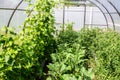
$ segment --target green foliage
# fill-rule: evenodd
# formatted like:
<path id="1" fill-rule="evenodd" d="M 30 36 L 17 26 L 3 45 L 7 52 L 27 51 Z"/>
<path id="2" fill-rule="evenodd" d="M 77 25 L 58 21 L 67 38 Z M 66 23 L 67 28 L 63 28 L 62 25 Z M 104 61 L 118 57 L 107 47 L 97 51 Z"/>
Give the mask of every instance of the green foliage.
<path id="1" fill-rule="evenodd" d="M 63 27 L 61 31 L 59 31 L 59 33 L 56 38 L 57 39 L 56 43 L 57 41 L 57 46 L 60 47 L 60 45 L 62 49 L 62 46 L 64 50 L 65 46 L 66 43 L 67 45 L 66 44 L 67 47 L 66 48 L 71 48 L 73 44 L 77 42 L 77 39 L 79 36 L 78 32 L 74 31 L 72 27 L 73 27 L 73 23 L 69 23 L 71 24 L 66 24 L 66 28 L 64 31 Z"/>
<path id="2" fill-rule="evenodd" d="M 57 53 L 55 53 L 51 55 L 52 59 L 52 64 L 51 62 L 48 66 L 49 70 L 47 76 L 48 74 L 48 76 L 47 80 L 84 80 L 82 79 L 87 80 L 91 80 L 94 76 L 93 72 L 92 74 L 92 69 L 87 69 L 84 67 L 84 63 L 86 60 L 84 59 L 85 55 L 85 50 L 82 49 L 78 42 L 79 33 L 75 31 L 74 31 L 71 29 L 67 28 L 66 30 L 62 31 L 60 31 L 59 35 L 57 37 L 57 44 L 58 48 Z"/>
<path id="3" fill-rule="evenodd" d="M 51 55 L 52 59 L 52 64 L 51 62 L 48 66 L 49 70 L 48 75 L 50 76 L 46 79 L 49 80 L 84 80 L 82 79 L 87 80 L 92 80 L 92 79 L 94 76 L 92 72 L 92 69 L 90 69 L 86 70 L 84 66 L 83 67 L 84 61 L 85 61 L 83 57 L 84 57 L 84 53 L 85 51 L 80 49 L 79 44 L 75 44 L 75 42 L 72 47 L 72 48 L 63 49 L 61 52 L 61 49 L 58 53 L 54 54 Z"/>
<path id="4" fill-rule="evenodd" d="M 84 58 L 89 60 L 86 63 L 87 67 L 91 67 L 93 68 L 96 75 L 96 79 L 99 80 L 118 80 L 120 79 L 119 75 L 120 77 L 120 34 L 114 31 L 107 29 L 109 30 L 103 29 L 97 29 L 99 28 L 92 29 L 86 28 L 88 29 L 84 29 L 80 31 L 80 34 L 78 40 L 80 41 L 78 41 L 81 46 L 86 52 L 85 51 L 85 56 Z"/>
<path id="5" fill-rule="evenodd" d="M 63 44 L 64 46 L 65 43 L 69 45 L 70 46 L 77 41 L 78 35 L 78 33 L 72 30 L 68 30 L 64 31 L 60 31 L 60 32 L 57 38 L 57 43 L 58 45 L 62 45 Z"/>
<path id="6" fill-rule="evenodd" d="M 109 30 L 104 30 L 106 31 L 102 31 L 100 35 L 96 36 L 95 41 L 94 39 L 94 44 L 92 45 L 96 45 L 90 49 L 94 52 L 95 56 L 96 70 L 95 70 L 97 74 L 98 78 L 98 80 L 119 80 L 120 78 L 120 34 L 116 32 Z"/>
<path id="7" fill-rule="evenodd" d="M 84 67 L 88 69 L 91 68 L 93 68 L 94 73 L 96 74 L 95 79 L 100 80 L 119 80 L 120 78 L 120 60 L 120 34 L 114 31 L 108 29 L 104 29 L 92 28 L 94 29 L 88 28 L 84 28 L 79 33 L 75 32 L 75 35 L 73 30 L 73 32 L 69 30 L 67 31 L 61 32 L 58 38 L 59 46 L 59 50 L 60 52 L 65 50 L 66 52 L 68 48 L 73 48 L 72 44 L 73 45 L 75 43 L 79 44 L 80 49 L 85 50 L 84 55 L 82 59 L 85 60 L 83 64 Z M 73 53 L 76 51 L 74 48 Z"/>
<path id="8" fill-rule="evenodd" d="M 24 29 L 20 34 L 14 34 L 13 35 L 14 31 L 9 31 L 8 29 L 8 33 L 0 36 L 0 45 L 2 49 L 2 51 L 0 54 L 0 77 L 1 77 L 6 80 L 30 80 L 41 79 L 41 77 L 43 74 L 43 68 L 45 63 L 49 58 L 50 53 L 53 53 L 55 50 L 54 43 L 55 43 L 53 35 L 54 33 L 54 19 L 52 15 L 52 9 L 54 6 L 54 0 L 36 0 L 36 1 L 32 6 L 30 3 L 31 7 L 34 7 L 33 12 L 26 20 L 25 22 Z"/>
<path id="9" fill-rule="evenodd" d="M 90 48 L 94 42 L 94 39 L 97 38 L 95 37 L 99 35 L 100 29 L 96 28 L 91 29 L 87 28 L 83 28 L 79 33 L 78 43 L 82 46 L 82 48 L 86 50 L 86 58 L 92 57 L 91 48 Z"/>
<path id="10" fill-rule="evenodd" d="M 55 38 L 54 35 L 55 30 L 54 25 L 54 19 L 53 15 L 52 10 L 55 5 L 55 4 L 54 0 L 36 0 L 36 2 L 31 4 L 30 0 L 25 0 L 29 2 L 28 13 L 30 13 L 31 9 L 33 9 L 31 14 L 30 15 L 26 20 L 24 24 L 24 28 L 21 32 L 20 34 L 16 34 L 12 29 L 6 28 L 8 32 L 6 35 L 5 31 L 1 32 L 0 33 L 0 79 L 7 80 L 43 80 L 43 76 L 45 72 L 46 72 L 47 80 L 92 80 L 93 78 L 96 80 L 119 80 L 120 78 L 120 34 L 116 32 L 109 30 L 94 28 L 96 29 L 87 28 L 83 29 L 79 32 L 73 31 L 72 26 L 74 24 L 68 24 L 65 30 L 58 32 L 59 33 Z M 46 65 L 49 63 L 48 67 L 49 71 L 46 69 Z M 95 78 L 94 76 L 95 73 Z"/>

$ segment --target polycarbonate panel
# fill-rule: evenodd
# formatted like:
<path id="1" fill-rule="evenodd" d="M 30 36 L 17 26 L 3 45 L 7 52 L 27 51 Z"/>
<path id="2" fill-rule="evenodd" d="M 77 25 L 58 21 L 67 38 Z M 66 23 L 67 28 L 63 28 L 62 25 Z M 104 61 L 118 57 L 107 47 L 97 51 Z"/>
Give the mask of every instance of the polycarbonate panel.
<path id="1" fill-rule="evenodd" d="M 20 1 L 21 0 L 0 0 L 0 8 L 15 8 L 18 4 Z"/>
<path id="2" fill-rule="evenodd" d="M 101 28 L 106 28 L 107 27 L 105 17 L 104 18 L 103 13 L 101 13 L 99 9 L 96 7 L 87 7 L 86 10 L 87 8 L 86 15 L 86 25 L 89 27 L 93 27 L 97 26 Z"/>
<path id="3" fill-rule="evenodd" d="M 107 1 L 109 0 L 96 0 L 105 7 L 109 12 L 109 13 L 113 13 L 116 12 L 116 11 L 112 5 Z"/>
<path id="4" fill-rule="evenodd" d="M 0 10 L 0 28 L 6 26 L 7 26 L 9 19 L 13 11 L 11 10 Z"/>
<path id="5" fill-rule="evenodd" d="M 63 9 L 61 8 L 57 8 L 55 9 L 54 10 L 55 23 L 57 23 L 55 25 L 57 29 L 60 29 L 60 27 L 63 22 Z"/>
<path id="6" fill-rule="evenodd" d="M 16 11 L 16 13 L 14 15 L 10 24 L 10 27 L 14 27 L 16 30 L 16 32 L 18 32 L 23 28 L 18 27 L 20 26 L 24 23 L 25 19 L 27 16 L 24 11 Z"/>
<path id="7" fill-rule="evenodd" d="M 66 12 L 65 17 L 65 22 L 66 24 L 71 23 L 73 23 L 73 27 L 74 25 L 73 29 L 76 30 L 80 30 L 84 25 L 83 26 L 84 22 L 84 7 L 69 7 L 68 9 L 67 7 L 65 14 Z"/>
<path id="8" fill-rule="evenodd" d="M 86 17 L 86 24 L 95 24 L 102 25 L 106 25 L 106 21 L 104 16 L 102 12 L 96 7 L 87 7 L 86 10 L 87 8 Z"/>
<path id="9" fill-rule="evenodd" d="M 114 20 L 115 24 L 120 24 L 120 18 L 118 14 L 111 14 Z"/>
<path id="10" fill-rule="evenodd" d="M 92 19 L 93 21 L 92 17 L 93 19 L 93 12 L 96 11 L 96 10 L 93 11 L 93 7 L 86 7 L 86 15 L 85 13 L 86 19 L 85 18 L 86 22 L 84 23 L 88 24 L 92 24 Z"/>
<path id="11" fill-rule="evenodd" d="M 120 0 L 78 0 L 81 1 L 86 1 L 87 10 L 86 15 L 86 24 L 96 24 L 105 25 L 103 24 L 107 25 L 106 23 L 105 16 L 107 17 L 108 26 L 111 28 L 113 27 L 113 23 L 115 23 L 115 26 L 119 26 L 120 22 L 120 14 L 114 14 L 119 12 L 120 12 Z M 70 6 L 65 8 L 65 15 L 64 20 L 65 18 L 65 23 L 69 23 L 73 22 L 74 24 L 74 28 L 78 29 L 79 28 L 83 27 L 84 23 L 84 8 L 85 10 L 83 3 L 85 2 L 80 2 L 83 4 L 79 6 L 81 7 L 75 7 L 75 6 L 70 7 Z M 9 8 L 15 9 L 16 7 L 22 0 L 0 0 L 0 26 L 6 26 L 8 23 L 10 17 L 13 11 L 9 10 L 7 11 L 3 10 L 4 8 L 11 9 Z M 26 16 L 23 11 L 19 12 L 21 11 L 16 10 L 15 15 L 13 15 L 13 18 L 10 24 L 10 26 L 18 27 L 19 26 L 23 23 Z M 58 8 L 56 9 L 55 10 L 54 14 L 56 22 L 55 26 L 57 24 L 59 27 L 63 22 L 63 10 L 62 8 Z M 27 7 L 27 3 L 24 1 L 19 5 L 18 9 L 25 9 Z M 32 2 L 33 4 L 35 0 L 32 0 Z M 93 7 L 93 9 L 90 8 Z M 92 12 L 90 11 L 93 10 Z M 112 20 L 113 18 L 113 22 Z"/>
<path id="12" fill-rule="evenodd" d="M 101 10 L 104 12 L 102 13 L 108 13 L 106 9 L 100 4 L 95 0 L 87 0 L 89 1 Z"/>
<path id="13" fill-rule="evenodd" d="M 93 12 L 93 19 L 92 23 L 95 24 L 102 25 L 106 25 L 106 21 L 105 18 L 101 12 L 100 11 L 98 12 Z"/>
<path id="14" fill-rule="evenodd" d="M 113 23 L 109 14 L 105 14 L 105 15 L 107 19 L 109 28 L 113 29 Z"/>
<path id="15" fill-rule="evenodd" d="M 120 0 L 109 0 L 115 7 L 120 13 Z"/>
<path id="16" fill-rule="evenodd" d="M 59 8 L 58 8 L 54 10 L 54 14 L 56 23 L 62 23 L 63 21 L 62 22 L 63 18 L 63 9 Z"/>
<path id="17" fill-rule="evenodd" d="M 23 1 L 19 7 L 17 8 L 20 9 L 26 9 L 27 5 L 28 5 L 27 2 Z"/>
<path id="18" fill-rule="evenodd" d="M 19 9 L 26 9 L 26 8 L 28 4 L 29 3 L 24 0 L 23 1 L 18 8 Z M 31 0 L 32 5 L 36 0 Z"/>

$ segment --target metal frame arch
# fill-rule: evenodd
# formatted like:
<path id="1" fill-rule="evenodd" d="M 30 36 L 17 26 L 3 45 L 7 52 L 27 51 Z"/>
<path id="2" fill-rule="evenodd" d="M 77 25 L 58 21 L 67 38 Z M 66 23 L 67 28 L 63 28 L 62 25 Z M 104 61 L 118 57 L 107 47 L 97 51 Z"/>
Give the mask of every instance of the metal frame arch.
<path id="1" fill-rule="evenodd" d="M 8 28 L 14 15 L 17 10 L 17 9 L 23 1 L 24 0 L 21 0 L 12 13 L 11 17 L 9 18 L 9 22 L 8 22 L 7 26 Z M 115 31 L 115 25 L 114 20 L 109 11 L 101 2 L 98 1 L 100 0 L 94 0 L 96 1 L 105 8 L 105 9 L 108 13 L 112 21 L 114 29 Z M 98 6 L 97 6 L 98 5 L 93 2 L 95 6 L 96 5 L 102 13 L 104 15 L 106 22 L 108 28 L 108 20 L 102 9 Z M 87 1 L 92 2 L 91 0 L 87 0 Z M 120 17 L 120 14 L 117 12 L 119 15 Z M 117 7 L 113 6 L 114 7 L 116 8 Z M 117 9 L 115 10 L 119 11 Z M 109 1 L 108 0 L 108 2 L 109 2 Z"/>
<path id="2" fill-rule="evenodd" d="M 16 10 L 13 8 L 0 8 L 0 10 Z M 19 11 L 27 11 L 24 9 L 16 9 Z"/>
<path id="3" fill-rule="evenodd" d="M 108 1 L 108 2 L 116 11 L 120 18 L 120 14 L 118 10 L 114 5 L 112 2 Z"/>
<path id="4" fill-rule="evenodd" d="M 112 21 L 113 25 L 113 29 L 115 30 L 115 25 L 114 20 L 108 9 L 99 1 L 98 0 L 94 0 L 97 1 L 103 8 L 104 6 L 105 11 L 106 10 L 110 17 Z"/>
<path id="5" fill-rule="evenodd" d="M 84 0 L 85 4 L 84 2 L 84 18 L 83 27 L 85 27 L 86 23 L 86 0 Z"/>
<path id="6" fill-rule="evenodd" d="M 120 16 L 120 12 L 118 10 L 111 1 L 108 0 L 108 2 L 116 11 L 119 16 Z"/>
<path id="7" fill-rule="evenodd" d="M 90 0 L 86 0 L 88 1 L 95 5 L 102 13 L 106 21 L 107 27 L 108 29 L 109 25 L 108 27 L 108 21 L 106 16 L 100 7 L 95 4 L 95 3 Z"/>
<path id="8" fill-rule="evenodd" d="M 15 8 L 10 17 L 8 22 L 7 27 L 9 27 L 12 19 L 14 15 L 17 10 L 17 9 L 21 4 L 24 0 L 21 0 Z M 6 30 L 6 32 L 7 32 L 7 31 Z"/>

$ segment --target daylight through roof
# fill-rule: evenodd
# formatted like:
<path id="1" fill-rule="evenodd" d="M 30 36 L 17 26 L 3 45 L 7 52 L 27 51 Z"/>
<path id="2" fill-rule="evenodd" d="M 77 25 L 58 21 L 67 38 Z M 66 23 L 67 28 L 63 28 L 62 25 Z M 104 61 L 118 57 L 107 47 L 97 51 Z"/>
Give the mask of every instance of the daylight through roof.
<path id="1" fill-rule="evenodd" d="M 83 27 L 87 26 L 92 27 L 109 28 L 113 29 L 117 31 L 119 31 L 120 29 L 120 0 L 68 0 L 75 4 L 73 5 L 75 6 L 66 5 L 65 4 L 63 8 L 55 8 L 54 14 L 56 22 L 56 27 L 58 27 L 62 24 L 73 23 L 74 29 L 77 30 L 81 29 Z M 22 25 L 25 19 L 28 15 L 26 14 L 25 13 L 27 5 L 27 3 L 23 0 L 0 0 L 0 27 L 4 27 L 5 26 L 10 27 L 14 27 L 18 30 L 20 30 L 19 26 Z"/>

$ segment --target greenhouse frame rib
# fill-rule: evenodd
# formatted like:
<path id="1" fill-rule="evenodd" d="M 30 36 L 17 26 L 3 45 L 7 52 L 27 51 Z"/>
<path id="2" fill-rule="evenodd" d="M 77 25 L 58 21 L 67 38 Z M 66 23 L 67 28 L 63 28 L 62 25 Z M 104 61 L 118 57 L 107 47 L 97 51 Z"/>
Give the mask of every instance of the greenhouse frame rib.
<path id="1" fill-rule="evenodd" d="M 85 8 L 84 8 L 84 22 L 83 23 L 84 23 L 84 27 L 85 25 L 94 25 L 94 24 L 87 24 L 85 23 L 86 22 L 86 19 L 85 18 L 86 18 L 86 6 L 87 6 L 86 1 L 87 1 L 95 5 L 102 13 L 104 17 L 106 22 L 106 26 L 107 26 L 107 28 L 109 28 L 109 20 L 107 19 L 107 16 L 105 14 L 108 14 L 112 22 L 112 24 L 114 31 L 116 26 L 115 25 L 116 24 L 112 15 L 113 13 L 108 10 L 108 8 L 102 3 L 101 0 L 79 0 L 79 1 L 84 1 L 85 3 L 84 6 Z M 112 2 L 110 2 L 110 0 L 109 1 L 107 0 L 107 3 L 109 3 L 111 5 L 111 8 L 114 8 L 114 10 L 117 12 L 114 12 L 114 14 L 116 14 L 120 16 L 120 14 L 117 8 L 113 5 Z M 101 7 L 103 7 L 106 10 L 107 13 L 105 13 Z M 74 0 L 71 0 L 71 1 L 74 1 Z M 99 24 L 96 24 L 96 25 L 99 25 Z M 97 2 L 97 4 L 95 2 Z M 96 1 L 94 2 L 94 1 Z M 100 6 L 102 6 L 100 7 Z M 101 24 L 100 25 L 101 26 Z M 65 14 L 65 13 L 64 13 Z M 103 26 L 103 25 L 102 26 Z"/>
<path id="2" fill-rule="evenodd" d="M 89 2 L 90 2 L 96 6 L 102 13 L 106 21 L 107 27 L 108 29 L 108 22 L 107 18 L 101 8 L 98 6 L 93 2 L 89 0 Z"/>
<path id="3" fill-rule="evenodd" d="M 24 0 L 21 0 L 18 4 L 15 9 L 11 15 L 11 16 L 8 22 L 7 27 L 9 27 L 11 21 L 13 16 L 14 16 L 15 13 L 17 9 Z"/>
<path id="4" fill-rule="evenodd" d="M 84 1 L 85 2 L 84 5 L 85 9 L 84 7 L 84 20 L 83 24 L 84 26 L 87 25 L 94 25 L 94 24 L 86 24 L 86 6 L 90 6 L 85 3 L 89 2 L 98 8 L 103 15 L 105 19 L 106 23 L 105 21 L 106 25 L 107 29 L 108 28 L 112 26 L 115 31 L 116 28 L 116 23 L 114 17 L 112 15 L 113 13 L 119 16 L 119 21 L 120 19 L 120 13 L 118 9 L 114 4 L 113 2 L 117 1 L 115 2 L 120 3 L 120 1 L 118 0 L 114 0 L 112 3 L 112 0 L 106 0 L 105 1 L 105 3 L 104 4 L 103 2 L 104 0 L 78 0 L 76 1 Z M 24 9 L 19 9 L 19 7 L 24 1 L 25 0 L 20 0 L 22 1 L 18 2 L 15 8 L 4 8 L 0 7 L 0 10 L 13 10 L 13 11 L 8 21 L 6 26 L 9 27 L 12 19 L 14 15 L 16 12 L 17 11 L 27 11 Z M 112 9 L 113 8 L 115 11 L 116 12 L 111 12 L 107 7 L 106 5 L 105 7 L 105 4 L 106 3 L 110 5 Z M 109 17 L 110 18 L 112 22 L 111 23 L 112 25 L 109 24 L 109 19 L 106 17 Z M 100 26 L 104 24 L 96 24 L 95 25 L 99 25 Z M 65 16 L 64 15 L 63 22 L 65 20 Z M 62 14 L 65 15 L 65 12 Z M 71 0 L 71 1 L 75 1 L 75 0 Z M 104 12 L 105 9 L 106 12 Z M 108 15 L 109 16 L 106 15 L 107 13 Z M 103 9 L 104 7 L 104 11 Z M 64 22 L 63 24 L 65 24 Z M 29 14 L 28 15 L 29 17 Z"/>
<path id="5" fill-rule="evenodd" d="M 115 26 L 114 21 L 109 11 L 104 5 L 104 3 L 103 5 L 100 1 L 96 0 L 94 1 L 98 2 L 103 8 L 104 6 L 105 11 L 106 10 L 110 17 L 112 21 L 114 30 L 115 30 Z"/>
<path id="6" fill-rule="evenodd" d="M 105 5 L 100 1 L 102 0 L 94 0 L 94 1 L 98 2 L 99 4 L 100 5 L 105 8 L 105 9 L 109 15 L 112 21 L 113 27 L 115 31 L 115 23 L 113 18 L 111 14 L 113 13 L 109 13 L 111 12 L 105 7 L 107 6 L 103 6 Z M 116 7 L 112 4 L 113 3 L 109 1 L 111 0 L 107 0 L 108 3 L 113 7 L 116 12 L 114 12 L 120 16 L 120 14 Z M 102 11 L 103 10 L 99 8 L 101 7 L 97 6 L 97 3 L 96 6 L 97 7 L 98 7 L 101 12 L 104 14 L 106 14 Z M 87 0 L 90 2 L 95 3 L 93 1 L 93 0 L 91 2 L 91 0 Z M 104 15 L 105 19 L 108 19 L 105 17 Z M 108 22 L 107 20 L 107 24 L 108 26 Z M 94 5 L 95 5 L 95 4 L 94 4 Z"/>

